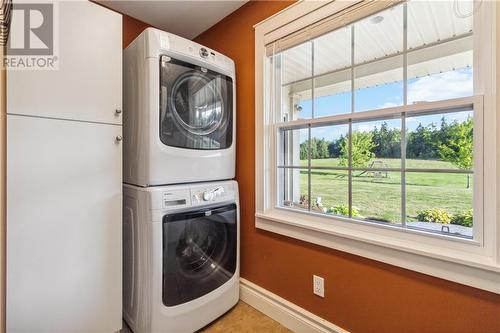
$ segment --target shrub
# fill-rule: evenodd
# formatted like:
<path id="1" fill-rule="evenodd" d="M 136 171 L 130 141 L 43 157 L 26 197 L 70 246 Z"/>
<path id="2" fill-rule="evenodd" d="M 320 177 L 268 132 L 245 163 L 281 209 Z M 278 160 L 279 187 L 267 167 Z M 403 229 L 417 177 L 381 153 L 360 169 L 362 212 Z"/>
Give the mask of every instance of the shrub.
<path id="1" fill-rule="evenodd" d="M 432 209 L 421 210 L 417 212 L 417 217 L 418 221 L 425 222 L 433 222 L 437 223 L 450 224 L 450 223 L 452 219 L 452 215 L 447 212 L 447 211 L 443 209 L 434 208 Z"/>
<path id="2" fill-rule="evenodd" d="M 329 208 L 327 211 L 327 213 L 338 215 L 349 216 L 349 209 L 348 205 L 341 204 Z M 352 217 L 356 217 L 360 216 L 359 211 L 354 207 L 352 207 Z"/>
<path id="3" fill-rule="evenodd" d="M 456 214 L 452 217 L 451 222 L 451 224 L 459 225 L 467 227 L 472 227 L 473 225 L 473 211 L 474 210 L 470 209 L 460 213 Z"/>

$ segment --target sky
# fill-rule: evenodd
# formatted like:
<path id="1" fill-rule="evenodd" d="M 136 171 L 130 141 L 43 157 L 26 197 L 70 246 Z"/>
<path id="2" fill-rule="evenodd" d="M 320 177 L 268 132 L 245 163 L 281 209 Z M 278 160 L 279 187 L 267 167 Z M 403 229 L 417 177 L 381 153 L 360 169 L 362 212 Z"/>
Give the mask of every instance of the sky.
<path id="1" fill-rule="evenodd" d="M 472 68 L 466 68 L 408 80 L 408 104 L 426 101 L 435 101 L 469 96 L 473 95 Z M 398 106 L 403 104 L 403 81 L 355 90 L 355 112 Z M 316 98 L 314 108 L 315 118 L 351 112 L 351 91 L 338 94 L 325 96 Z M 312 136 L 332 141 L 347 133 L 347 125 L 338 125 L 313 129 Z M 424 126 L 434 124 L 439 127 L 443 114 L 423 116 L 408 117 L 406 123 L 407 130 L 412 131 L 416 129 L 420 123 Z M 449 113 L 444 115 L 448 123 L 455 121 L 462 122 L 472 116 L 472 112 L 467 110 L 463 112 Z M 353 130 L 370 131 L 376 126 L 380 128 L 384 120 L 353 124 Z M 301 102 L 302 109 L 300 118 L 311 118 L 312 108 L 312 102 L 310 99 Z M 385 120 L 391 128 L 401 128 L 401 121 L 397 119 Z M 306 139 L 301 135 L 300 143 Z"/>

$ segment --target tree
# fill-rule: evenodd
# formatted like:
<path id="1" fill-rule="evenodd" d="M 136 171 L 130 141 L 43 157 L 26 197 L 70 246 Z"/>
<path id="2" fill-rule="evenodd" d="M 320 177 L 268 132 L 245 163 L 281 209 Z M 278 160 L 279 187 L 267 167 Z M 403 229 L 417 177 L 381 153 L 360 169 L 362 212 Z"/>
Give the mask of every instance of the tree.
<path id="1" fill-rule="evenodd" d="M 367 166 L 370 161 L 375 157 L 373 150 L 376 146 L 373 142 L 373 134 L 370 132 L 355 132 L 351 134 L 352 146 L 352 150 L 351 154 L 352 158 L 352 167 L 363 167 Z M 349 144 L 347 138 L 343 138 L 340 144 L 341 148 L 339 159 L 340 165 L 344 166 L 348 166 L 349 162 Z"/>
<path id="2" fill-rule="evenodd" d="M 319 140 L 317 140 L 317 148 L 318 158 L 325 159 L 325 158 L 329 158 L 329 150 L 328 152 L 329 143 L 323 138 Z"/>
<path id="3" fill-rule="evenodd" d="M 434 124 L 428 126 L 424 126 L 420 123 L 415 130 L 416 131 L 409 132 L 408 136 L 407 147 L 407 158 L 430 159 L 435 159 L 439 157 L 438 149 L 437 148 L 441 142 L 439 138 L 439 132 Z"/>
<path id="4" fill-rule="evenodd" d="M 468 118 L 465 122 L 460 123 L 455 121 L 452 125 L 447 125 L 447 140 L 439 145 L 439 154 L 442 159 L 451 163 L 461 169 L 468 170 L 472 168 L 473 164 L 473 124 L 472 119 Z M 470 188 L 470 175 L 467 173 L 467 188 Z"/>
<path id="5" fill-rule="evenodd" d="M 312 138 L 311 141 L 310 147 L 310 151 L 311 159 L 318 159 L 319 157 L 317 141 L 319 141 L 315 138 Z"/>
<path id="6" fill-rule="evenodd" d="M 308 157 L 308 143 L 307 141 L 300 144 L 300 160 L 306 160 Z"/>
<path id="7" fill-rule="evenodd" d="M 373 134 L 373 141 L 376 146 L 374 149 L 375 156 L 381 158 L 396 158 L 400 157 L 401 147 L 401 131 L 395 128 L 391 130 L 385 121 L 378 130 L 377 126 L 372 132 Z"/>
<path id="8" fill-rule="evenodd" d="M 340 155 L 341 151 L 341 143 L 344 138 L 342 134 L 339 139 L 331 141 L 328 146 L 329 157 L 334 158 L 338 157 Z"/>

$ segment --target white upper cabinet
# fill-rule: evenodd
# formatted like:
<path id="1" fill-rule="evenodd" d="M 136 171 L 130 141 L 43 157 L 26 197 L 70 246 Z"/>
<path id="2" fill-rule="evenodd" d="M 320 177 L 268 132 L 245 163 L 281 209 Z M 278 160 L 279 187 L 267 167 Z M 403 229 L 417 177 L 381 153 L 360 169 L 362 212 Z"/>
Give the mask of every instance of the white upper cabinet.
<path id="1" fill-rule="evenodd" d="M 117 124 L 122 124 L 122 16 L 97 4 L 85 1 L 61 1 L 56 3 L 59 13 L 54 16 L 56 29 L 55 37 L 59 46 L 59 70 L 38 70 L 34 76 L 32 70 L 12 70 L 8 71 L 7 104 L 7 113 L 16 114 Z"/>

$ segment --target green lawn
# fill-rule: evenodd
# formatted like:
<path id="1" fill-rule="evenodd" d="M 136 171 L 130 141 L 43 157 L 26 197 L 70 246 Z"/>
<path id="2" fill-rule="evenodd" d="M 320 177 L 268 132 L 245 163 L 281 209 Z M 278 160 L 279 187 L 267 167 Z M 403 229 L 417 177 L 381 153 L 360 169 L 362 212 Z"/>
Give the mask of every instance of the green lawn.
<path id="1" fill-rule="evenodd" d="M 418 210 L 434 208 L 446 209 L 452 215 L 472 208 L 472 176 L 470 189 L 466 189 L 467 179 L 466 174 L 438 173 L 414 173 L 406 172 L 406 213 L 408 221 L 416 221 L 416 215 Z M 388 172 L 386 178 L 384 174 L 376 176 L 356 171 L 353 174 L 353 205 L 363 217 L 376 220 L 382 220 L 397 223 L 401 221 L 401 172 Z M 348 205 L 348 176 L 346 171 L 340 171 L 312 169 L 311 174 L 311 189 L 312 205 L 320 196 L 323 206 L 327 208 L 341 204 Z M 453 168 L 448 163 L 440 161 L 407 160 L 407 165 L 432 169 L 441 168 Z M 306 170 L 301 170 L 300 175 L 300 190 L 302 194 L 307 194 L 307 183 L 308 179 Z M 312 160 L 312 166 L 326 166 L 339 165 L 335 159 Z M 390 167 L 399 167 L 400 160 L 385 159 L 382 161 Z"/>
<path id="2" fill-rule="evenodd" d="M 445 161 L 435 160 L 406 159 L 406 168 L 412 168 L 445 169 L 457 169 L 457 167 L 450 163 Z M 315 159 L 311 160 L 311 165 L 314 169 L 314 167 L 336 167 L 340 166 L 338 158 L 330 158 L 328 159 Z M 401 159 L 394 159 L 376 158 L 375 161 L 381 161 L 384 167 L 393 168 L 397 168 L 401 167 Z M 300 165 L 306 167 L 307 167 L 307 160 L 300 160 Z M 377 164 L 378 167 L 382 167 Z"/>

